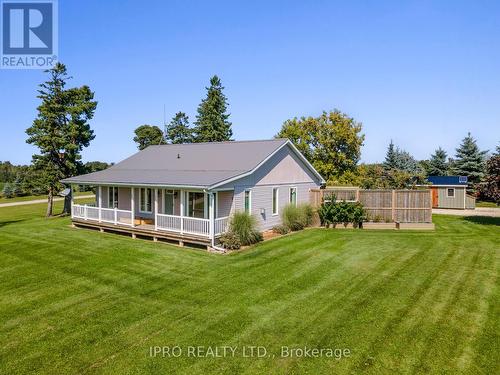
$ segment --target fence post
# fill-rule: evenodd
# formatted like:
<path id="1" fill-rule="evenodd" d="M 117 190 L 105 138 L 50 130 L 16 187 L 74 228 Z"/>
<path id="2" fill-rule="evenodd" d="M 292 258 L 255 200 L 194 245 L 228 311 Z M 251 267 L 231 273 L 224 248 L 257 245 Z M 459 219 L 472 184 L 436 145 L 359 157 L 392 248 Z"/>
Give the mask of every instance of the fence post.
<path id="1" fill-rule="evenodd" d="M 114 224 L 116 225 L 118 224 L 117 211 L 117 207 L 114 207 Z"/>
<path id="2" fill-rule="evenodd" d="M 359 202 L 360 195 L 360 191 L 358 187 L 356 190 L 356 202 Z"/>
<path id="3" fill-rule="evenodd" d="M 392 208 L 392 221 L 395 222 L 396 215 L 395 214 L 395 207 L 396 201 L 395 203 L 396 191 L 394 190 L 392 190 L 391 206 Z"/>
<path id="4" fill-rule="evenodd" d="M 85 204 L 84 207 L 84 220 L 88 220 L 87 204 Z"/>

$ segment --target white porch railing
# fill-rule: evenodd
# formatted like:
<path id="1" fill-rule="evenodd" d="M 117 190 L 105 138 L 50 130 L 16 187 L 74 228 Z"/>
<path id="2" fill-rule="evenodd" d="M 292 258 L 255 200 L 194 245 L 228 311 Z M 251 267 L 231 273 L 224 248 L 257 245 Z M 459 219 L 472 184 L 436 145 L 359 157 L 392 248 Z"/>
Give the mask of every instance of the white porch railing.
<path id="1" fill-rule="evenodd" d="M 224 217 L 215 219 L 214 232 L 216 236 L 225 233 L 228 229 L 229 221 L 229 217 L 228 216 Z"/>
<path id="2" fill-rule="evenodd" d="M 114 209 L 108 208 L 99 208 L 94 206 L 73 204 L 72 209 L 72 217 L 81 219 L 86 220 L 92 220 L 116 224 L 128 225 L 131 226 L 132 224 L 132 212 L 128 210 L 123 210 L 115 208 Z"/>
<path id="3" fill-rule="evenodd" d="M 156 214 L 156 225 L 158 230 L 172 231 L 180 233 L 186 233 L 199 235 L 207 237 L 210 235 L 209 220 L 207 219 L 188 217 L 184 217 L 172 215 Z"/>
<path id="4" fill-rule="evenodd" d="M 180 233 L 193 234 L 205 237 L 210 237 L 210 223 L 209 219 L 196 218 L 190 217 L 184 217 L 173 215 L 156 214 L 156 229 L 162 231 L 168 231 Z M 132 212 L 129 210 L 122 210 L 115 208 L 101 208 L 93 206 L 73 204 L 72 209 L 72 217 L 85 220 L 90 220 L 108 223 L 132 226 Z M 229 217 L 215 218 L 214 225 L 214 235 L 217 236 L 227 231 L 228 227 Z"/>

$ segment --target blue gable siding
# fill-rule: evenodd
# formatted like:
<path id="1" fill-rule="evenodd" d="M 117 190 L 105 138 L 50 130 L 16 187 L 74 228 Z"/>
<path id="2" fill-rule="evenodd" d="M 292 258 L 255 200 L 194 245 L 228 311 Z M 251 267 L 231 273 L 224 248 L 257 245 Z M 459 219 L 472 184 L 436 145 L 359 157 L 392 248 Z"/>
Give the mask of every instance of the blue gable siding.
<path id="1" fill-rule="evenodd" d="M 465 176 L 429 176 L 427 180 L 434 185 L 467 185 L 467 177 Z"/>

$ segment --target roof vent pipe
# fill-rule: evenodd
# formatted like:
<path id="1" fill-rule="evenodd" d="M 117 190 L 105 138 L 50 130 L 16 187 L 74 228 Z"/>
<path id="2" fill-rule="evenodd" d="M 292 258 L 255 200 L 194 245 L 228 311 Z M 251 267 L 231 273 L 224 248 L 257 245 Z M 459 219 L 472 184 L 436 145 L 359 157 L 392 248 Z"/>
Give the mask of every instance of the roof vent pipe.
<path id="1" fill-rule="evenodd" d="M 177 159 L 180 159 L 180 154 L 177 154 Z"/>

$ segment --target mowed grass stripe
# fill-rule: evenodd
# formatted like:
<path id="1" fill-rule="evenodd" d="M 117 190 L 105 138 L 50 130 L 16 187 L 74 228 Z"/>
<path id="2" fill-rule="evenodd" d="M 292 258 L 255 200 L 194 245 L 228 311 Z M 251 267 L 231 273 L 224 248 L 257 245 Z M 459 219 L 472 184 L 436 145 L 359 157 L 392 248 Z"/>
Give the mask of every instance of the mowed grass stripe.
<path id="1" fill-rule="evenodd" d="M 312 229 L 270 241 L 239 253 L 222 256 L 109 234 L 70 228 L 68 218 L 43 220 L 43 204 L 15 209 L 0 208 L 0 301 L 7 302 L 0 307 L 0 335 L 6 338 L 0 350 L 0 373 L 152 373 L 272 373 L 431 372 L 494 373 L 498 366 L 498 335 L 491 332 L 498 324 L 498 226 L 454 217 L 435 217 L 437 230 L 433 232 L 393 232 Z M 353 357 L 339 361 L 326 358 L 240 358 L 174 359 L 149 358 L 149 345 L 264 345 L 275 353 L 282 345 L 315 347 L 328 346 L 349 347 Z"/>

